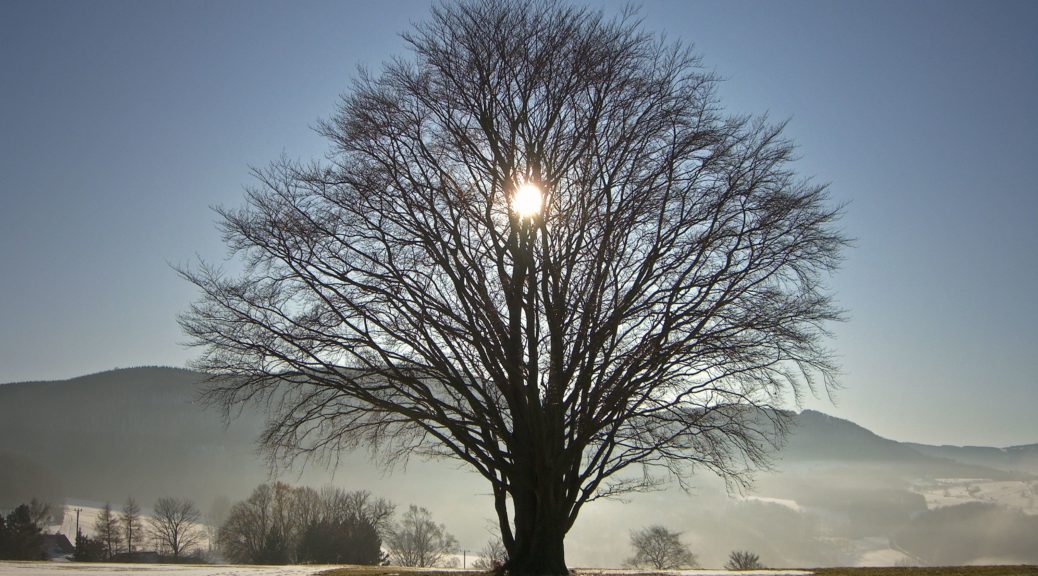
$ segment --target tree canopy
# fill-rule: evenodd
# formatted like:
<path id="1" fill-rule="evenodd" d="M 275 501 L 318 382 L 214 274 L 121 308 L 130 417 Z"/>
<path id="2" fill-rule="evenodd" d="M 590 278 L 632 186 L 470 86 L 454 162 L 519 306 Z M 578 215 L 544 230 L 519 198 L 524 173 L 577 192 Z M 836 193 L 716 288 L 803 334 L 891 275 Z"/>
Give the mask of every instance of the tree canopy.
<path id="1" fill-rule="evenodd" d="M 412 54 L 361 75 L 320 130 L 332 143 L 328 161 L 307 163 L 282 159 L 259 171 L 241 209 L 220 209 L 225 240 L 246 265 L 241 275 L 204 265 L 183 272 L 203 293 L 181 321 L 203 352 L 196 365 L 215 375 L 211 395 L 227 406 L 264 397 L 277 411 L 263 441 L 278 454 L 310 454 L 368 445 L 390 458 L 417 454 L 454 457 L 465 462 L 490 482 L 510 569 L 517 573 L 565 574 L 563 540 L 585 502 L 656 485 L 668 475 L 681 479 L 699 465 L 737 483 L 765 459 L 782 428 L 781 413 L 771 409 L 807 391 L 834 386 L 835 366 L 824 344 L 825 324 L 840 317 L 824 284 L 845 242 L 825 187 L 795 176 L 793 144 L 765 119 L 725 116 L 716 94 L 717 80 L 685 46 L 658 40 L 640 29 L 631 12 L 615 18 L 561 3 L 476 0 L 435 6 L 430 19 L 404 35 Z"/>

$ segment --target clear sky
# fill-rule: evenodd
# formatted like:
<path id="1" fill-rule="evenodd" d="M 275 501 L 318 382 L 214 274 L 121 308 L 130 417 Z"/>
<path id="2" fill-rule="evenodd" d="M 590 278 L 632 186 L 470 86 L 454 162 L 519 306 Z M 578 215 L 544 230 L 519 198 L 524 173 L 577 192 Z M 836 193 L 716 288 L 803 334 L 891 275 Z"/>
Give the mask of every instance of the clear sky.
<path id="1" fill-rule="evenodd" d="M 787 132 L 800 146 L 799 172 L 830 184 L 835 200 L 850 203 L 842 226 L 857 242 L 832 285 L 851 320 L 835 328 L 833 346 L 843 360 L 845 386 L 835 407 L 823 399 L 806 403 L 895 439 L 939 443 L 1005 445 L 1038 442 L 1038 57 L 1038 2 L 870 1 L 848 2 L 644 2 L 641 12 L 646 29 L 694 44 L 708 66 L 726 78 L 720 93 L 729 111 L 791 120 Z M 398 33 L 428 14 L 425 2 L 61 2 L 0 0 L 0 382 L 62 378 L 133 365 L 182 365 L 192 356 L 174 319 L 196 295 L 169 267 L 202 257 L 215 262 L 225 257 L 210 205 L 239 205 L 250 165 L 261 166 L 282 154 L 303 159 L 322 157 L 327 146 L 309 127 L 332 111 L 361 64 L 371 67 L 405 50 Z M 623 2 L 607 2 L 602 8 L 614 13 Z"/>

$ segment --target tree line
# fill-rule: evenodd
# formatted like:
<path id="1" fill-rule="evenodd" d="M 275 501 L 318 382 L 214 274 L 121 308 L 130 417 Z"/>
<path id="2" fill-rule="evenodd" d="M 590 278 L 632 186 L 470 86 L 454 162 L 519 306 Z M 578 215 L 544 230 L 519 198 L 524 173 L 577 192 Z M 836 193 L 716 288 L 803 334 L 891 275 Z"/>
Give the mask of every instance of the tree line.
<path id="1" fill-rule="evenodd" d="M 226 560 L 246 564 L 327 563 L 370 565 L 387 564 L 422 567 L 450 565 L 451 555 L 458 543 L 443 524 L 436 523 L 427 509 L 411 504 L 398 522 L 394 522 L 395 505 L 366 491 L 348 491 L 335 487 L 326 487 L 319 490 L 304 486 L 296 487 L 279 482 L 258 486 L 247 499 L 233 505 L 216 534 L 217 548 Z"/>
<path id="2" fill-rule="evenodd" d="M 393 521 L 397 506 L 384 498 L 377 498 L 367 491 L 349 491 L 330 486 L 319 489 L 277 482 L 258 485 L 246 499 L 232 504 L 223 518 L 204 518 L 192 500 L 170 497 L 159 498 L 148 516 L 134 498 L 128 498 L 119 511 L 107 502 L 97 515 L 87 535 L 82 529 L 76 536 L 75 561 L 154 562 L 201 561 L 215 559 L 244 564 L 281 564 L 304 563 L 373 565 L 384 564 L 424 567 L 449 566 L 458 543 L 443 524 L 436 523 L 427 509 L 411 504 L 398 522 Z M 32 505 L 21 505 L 0 520 L 0 559 L 42 559 L 43 528 L 51 507 L 33 500 Z"/>
<path id="3" fill-rule="evenodd" d="M 148 546 L 162 560 L 177 562 L 187 558 L 194 560 L 201 559 L 203 551 L 200 546 L 205 540 L 202 515 L 191 500 L 164 496 L 155 502 L 151 516 L 145 517 L 139 504 L 132 497 L 127 499 L 120 511 L 114 511 L 110 503 L 106 503 L 97 516 L 93 525 L 93 537 L 88 536 L 81 531 L 76 536 L 76 546 L 75 559 L 82 561 L 137 561 L 142 559 Z"/>

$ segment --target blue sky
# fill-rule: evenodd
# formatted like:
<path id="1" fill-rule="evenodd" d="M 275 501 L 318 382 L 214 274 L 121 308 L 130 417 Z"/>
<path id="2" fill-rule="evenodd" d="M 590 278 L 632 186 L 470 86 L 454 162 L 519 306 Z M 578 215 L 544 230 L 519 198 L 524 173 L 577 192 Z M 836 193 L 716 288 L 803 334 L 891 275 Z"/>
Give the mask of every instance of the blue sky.
<path id="1" fill-rule="evenodd" d="M 731 113 L 767 113 L 774 120 L 791 120 L 786 133 L 799 143 L 801 173 L 830 184 L 835 200 L 849 203 L 843 227 L 857 241 L 832 285 L 851 319 L 836 327 L 832 345 L 842 359 L 844 388 L 835 407 L 823 399 L 806 403 L 897 439 L 940 443 L 1005 445 L 1038 442 L 1038 207 L 1038 2 L 717 2 L 644 2 L 641 12 L 646 29 L 694 44 L 706 64 L 725 78 L 720 97 Z M 202 257 L 219 262 L 225 256 L 210 205 L 239 205 L 250 165 L 260 166 L 282 154 L 303 159 L 322 157 L 327 146 L 309 127 L 330 114 L 360 65 L 372 67 L 405 50 L 398 33 L 428 14 L 424 2 L 37 2 L 2 0 L 0 9 L 0 382 L 63 378 L 130 365 L 182 365 L 192 356 L 174 319 L 196 295 L 169 267 Z M 602 9 L 614 13 L 624 3 L 606 2 Z"/>

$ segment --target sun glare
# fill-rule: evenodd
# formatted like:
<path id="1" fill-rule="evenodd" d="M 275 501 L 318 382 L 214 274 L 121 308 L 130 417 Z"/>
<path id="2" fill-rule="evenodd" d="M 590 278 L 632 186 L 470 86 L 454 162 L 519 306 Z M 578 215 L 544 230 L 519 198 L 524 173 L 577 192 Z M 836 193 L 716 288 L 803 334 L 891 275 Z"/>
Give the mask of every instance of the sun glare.
<path id="1" fill-rule="evenodd" d="M 512 210 L 521 218 L 531 218 L 540 213 L 542 207 L 543 197 L 542 192 L 536 184 L 532 183 L 524 183 L 516 191 L 512 201 Z"/>

